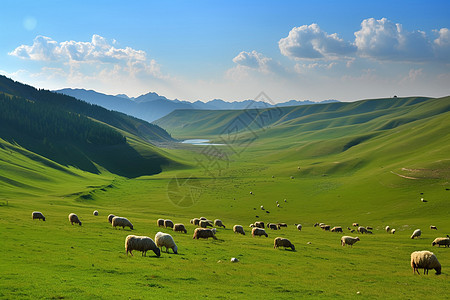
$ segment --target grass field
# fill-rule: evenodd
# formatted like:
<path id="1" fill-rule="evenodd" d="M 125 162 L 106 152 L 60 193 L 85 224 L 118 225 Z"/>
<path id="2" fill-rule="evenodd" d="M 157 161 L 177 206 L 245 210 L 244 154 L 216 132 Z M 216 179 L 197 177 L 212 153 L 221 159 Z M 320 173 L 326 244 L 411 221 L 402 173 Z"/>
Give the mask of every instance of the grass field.
<path id="1" fill-rule="evenodd" d="M 219 299 L 314 299 L 319 298 L 362 299 L 440 299 L 448 293 L 450 249 L 430 246 L 433 239 L 450 233 L 450 198 L 449 171 L 450 167 L 449 112 L 445 112 L 399 125 L 390 130 L 377 131 L 374 123 L 363 123 L 363 130 L 350 127 L 347 135 L 332 127 L 306 131 L 300 130 L 287 122 L 258 134 L 258 138 L 242 144 L 246 133 L 242 133 L 231 147 L 188 146 L 184 149 L 151 149 L 177 163 L 169 164 L 160 174 L 129 179 L 115 175 L 103 169 L 100 174 L 92 174 L 69 167 L 60 166 L 5 142 L 0 146 L 0 238 L 2 242 L 0 272 L 0 298 L 96 299 L 117 297 L 139 299 L 191 298 L 195 297 Z M 154 236 L 157 231 L 170 232 L 179 247 L 179 254 L 161 252 L 159 259 L 150 251 L 145 258 L 135 251 L 133 257 L 125 254 L 124 241 L 127 234 Z M 410 253 L 419 250 L 432 250 L 442 265 L 442 275 L 413 275 L 410 265 Z M 354 235 L 345 228 L 354 222 L 374 228 L 372 235 L 359 235 L 361 240 L 351 248 L 340 246 L 340 233 L 325 232 L 312 225 L 317 222 L 343 227 L 345 235 Z M 188 220 L 200 216 L 223 221 L 227 229 L 217 229 L 217 240 L 192 240 L 193 227 Z M 266 222 L 285 222 L 289 226 L 278 231 L 267 230 L 269 237 L 251 237 L 249 224 L 259 220 Z M 109 213 L 130 218 L 135 230 L 113 229 L 106 219 Z M 186 225 L 189 234 L 176 233 L 156 225 L 157 218 L 166 218 Z M 273 249 L 273 239 L 278 236 L 289 238 L 297 250 Z M 129 139 L 129 143 L 144 157 L 148 146 L 138 139 Z M 82 226 L 70 225 L 67 217 L 73 211 L 83 222 Z M 31 219 L 31 212 L 39 210 L 48 218 L 45 222 Z M 244 225 L 246 236 L 233 234 L 231 227 L 236 224 Z M 416 228 L 422 228 L 422 236 L 414 241 L 409 237 Z M 397 230 L 395 236 L 384 231 L 386 224 Z M 303 225 L 302 232 L 294 228 L 295 222 Z M 239 258 L 239 263 L 230 263 L 232 257 Z M 438 227 L 437 231 L 430 230 L 430 224 Z M 205 138 L 200 133 L 189 137 Z M 92 213 L 95 209 L 101 214 L 96 217 Z M 378 124 L 386 126 L 386 119 Z"/>

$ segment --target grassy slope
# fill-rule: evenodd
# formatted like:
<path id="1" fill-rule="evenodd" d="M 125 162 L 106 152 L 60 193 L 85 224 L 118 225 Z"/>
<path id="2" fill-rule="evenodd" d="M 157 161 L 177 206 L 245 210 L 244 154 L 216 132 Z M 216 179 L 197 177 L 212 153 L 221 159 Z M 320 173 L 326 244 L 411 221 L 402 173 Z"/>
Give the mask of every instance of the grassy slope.
<path id="1" fill-rule="evenodd" d="M 0 155 L 4 165 L 10 166 L 7 177 L 34 187 L 0 186 L 0 239 L 4 241 L 1 266 L 0 298 L 109 298 L 113 296 L 139 298 L 202 297 L 243 299 L 251 297 L 296 299 L 301 298 L 354 298 L 358 290 L 365 299 L 393 298 L 402 299 L 418 298 L 437 299 L 447 292 L 446 283 L 449 279 L 450 252 L 444 248 L 431 248 L 431 241 L 436 237 L 450 233 L 449 173 L 449 113 L 427 114 L 430 109 L 442 110 L 442 102 L 436 101 L 423 106 L 396 112 L 399 118 L 408 118 L 416 114 L 419 119 L 390 129 L 379 130 L 394 119 L 381 117 L 357 126 L 355 121 L 335 118 L 331 121 L 341 124 L 339 129 L 321 124 L 321 129 L 308 131 L 293 127 L 294 118 L 279 123 L 277 127 L 257 133 L 259 137 L 244 149 L 235 144 L 232 149 L 222 146 L 229 159 L 207 172 L 196 161 L 206 164 L 214 161 L 204 155 L 208 147 L 198 147 L 195 151 L 165 150 L 164 154 L 186 164 L 181 168 L 172 165 L 158 175 L 129 180 L 106 173 L 94 175 L 76 170 L 52 168 L 3 144 Z M 128 217 L 135 224 L 134 234 L 153 236 L 160 229 L 155 226 L 156 218 L 168 218 L 187 225 L 189 234 L 173 234 L 179 247 L 179 255 L 163 253 L 158 260 L 153 255 L 128 257 L 124 254 L 123 240 L 132 231 L 112 229 L 105 219 L 109 213 Z M 324 232 L 312 226 L 316 221 L 347 227 L 353 222 L 374 226 L 374 235 L 364 236 L 353 248 L 341 247 L 339 243 L 340 234 Z M 443 275 L 413 276 L 408 257 L 413 250 L 434 250 L 443 267 Z M 218 230 L 219 241 L 198 241 L 191 238 L 193 228 L 188 219 L 201 216 L 223 219 L 228 228 Z M 235 236 L 231 230 L 233 224 L 247 225 L 256 220 L 288 223 L 289 227 L 278 232 L 269 232 L 269 238 L 252 238 L 246 228 L 247 236 Z M 275 236 L 288 237 L 296 246 L 297 252 L 272 249 Z M 66 215 L 76 212 L 84 223 L 82 227 L 69 225 Z M 30 220 L 32 210 L 40 210 L 48 217 L 46 222 Z M 147 147 L 140 140 L 127 138 L 138 153 Z M 420 240 L 411 240 L 409 236 L 416 227 L 424 231 Z M 387 225 L 397 229 L 396 235 L 388 235 L 382 230 Z M 303 223 L 302 233 L 294 229 L 293 223 Z M 241 261 L 235 265 L 228 261 L 233 256 Z M 200 131 L 190 133 L 192 137 L 204 137 Z M 100 210 L 100 217 L 92 216 L 93 209 Z M 437 232 L 429 230 L 431 223 L 439 228 Z M 274 204 L 277 199 L 281 204 L 280 209 Z M 258 208 L 263 204 L 269 213 Z M 398 175 L 417 178 L 409 179 Z"/>

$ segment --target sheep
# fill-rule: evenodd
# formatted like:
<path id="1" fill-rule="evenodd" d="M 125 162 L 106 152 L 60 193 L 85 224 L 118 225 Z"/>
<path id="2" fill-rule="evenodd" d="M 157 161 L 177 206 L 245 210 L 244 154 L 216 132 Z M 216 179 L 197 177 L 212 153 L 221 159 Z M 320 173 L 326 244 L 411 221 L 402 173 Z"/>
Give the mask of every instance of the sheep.
<path id="1" fill-rule="evenodd" d="M 195 219 L 191 219 L 190 222 L 192 224 L 198 226 L 198 224 L 200 220 L 199 218 L 193 218 Z"/>
<path id="2" fill-rule="evenodd" d="M 357 223 L 353 223 L 352 226 L 357 227 L 360 225 Z"/>
<path id="3" fill-rule="evenodd" d="M 302 229 L 302 225 L 300 224 L 298 224 L 296 225 L 298 230 L 301 231 Z"/>
<path id="4" fill-rule="evenodd" d="M 280 207 L 280 204 L 277 204 L 277 207 Z"/>
<path id="5" fill-rule="evenodd" d="M 277 224 L 269 223 L 267 224 L 267 228 L 274 230 L 280 229 L 279 228 L 279 226 Z"/>
<path id="6" fill-rule="evenodd" d="M 274 248 L 282 247 L 287 248 L 289 248 L 288 247 L 292 249 L 292 251 L 295 251 L 295 247 L 289 240 L 285 238 L 278 237 L 274 239 Z"/>
<path id="7" fill-rule="evenodd" d="M 260 228 L 253 228 L 252 231 L 252 235 L 253 237 L 258 236 L 266 235 L 264 236 L 268 237 L 268 235 L 265 231 L 264 229 Z"/>
<path id="8" fill-rule="evenodd" d="M 367 233 L 368 233 L 367 229 L 365 227 L 361 226 L 359 226 L 357 230 L 358 232 L 362 234 Z"/>
<path id="9" fill-rule="evenodd" d="M 187 231 L 184 225 L 185 224 L 174 224 L 173 229 L 173 231 L 180 232 L 182 232 L 187 233 Z"/>
<path id="10" fill-rule="evenodd" d="M 262 205 L 260 206 L 261 210 L 265 210 L 264 206 Z"/>
<path id="11" fill-rule="evenodd" d="M 214 219 L 214 226 L 218 227 L 222 227 L 225 228 L 225 224 L 224 226 L 222 222 L 220 219 L 216 219 L 215 221 Z"/>
<path id="12" fill-rule="evenodd" d="M 349 245 L 352 247 L 352 245 L 356 243 L 358 241 L 360 241 L 359 237 L 343 236 L 341 238 L 341 244 L 342 246 Z"/>
<path id="13" fill-rule="evenodd" d="M 329 225 L 321 225 L 320 227 L 322 230 L 329 231 L 331 226 Z"/>
<path id="14" fill-rule="evenodd" d="M 254 228 L 255 227 L 255 223 L 254 225 L 253 223 L 249 225 L 250 228 Z"/>
<path id="15" fill-rule="evenodd" d="M 450 238 L 446 237 L 439 237 L 441 238 L 437 238 L 432 242 L 432 246 L 438 245 L 440 247 L 442 244 L 445 247 L 450 247 Z"/>
<path id="16" fill-rule="evenodd" d="M 425 251 L 416 251 L 411 253 L 411 266 L 413 270 L 414 275 L 416 271 L 420 275 L 418 268 L 424 269 L 424 275 L 427 274 L 429 269 L 435 269 L 437 275 L 441 274 L 441 265 L 434 254 L 432 252 L 424 250 Z"/>
<path id="17" fill-rule="evenodd" d="M 145 236 L 128 235 L 125 240 L 125 249 L 128 256 L 128 251 L 133 257 L 132 251 L 135 250 L 140 251 L 142 252 L 142 256 L 146 256 L 146 252 L 151 249 L 159 258 L 160 254 L 160 250 L 152 239 L 146 236 Z"/>
<path id="18" fill-rule="evenodd" d="M 385 227 L 386 232 L 389 233 L 390 231 L 391 230 L 389 225 Z"/>
<path id="19" fill-rule="evenodd" d="M 430 228 L 432 230 L 437 230 L 437 227 L 433 225 L 431 225 Z"/>
<path id="20" fill-rule="evenodd" d="M 125 227 L 129 227 L 132 231 L 134 229 L 132 224 L 128 219 L 123 217 L 115 216 L 112 220 L 112 227 L 116 228 L 117 226 L 125 228 Z"/>
<path id="21" fill-rule="evenodd" d="M 166 220 L 164 220 L 164 227 L 167 228 L 173 228 L 174 226 L 174 225 L 173 221 L 172 221 L 168 219 Z"/>
<path id="22" fill-rule="evenodd" d="M 333 232 L 343 232 L 343 231 L 342 227 L 338 226 L 333 227 L 330 231 Z"/>
<path id="23" fill-rule="evenodd" d="M 239 233 L 243 235 L 245 235 L 245 230 L 244 232 L 243 226 L 239 225 L 234 225 L 233 228 L 233 232 L 235 233 Z"/>
<path id="24" fill-rule="evenodd" d="M 202 220 L 199 222 L 199 226 L 203 228 L 207 228 L 209 225 L 209 227 L 213 227 L 213 223 L 212 225 L 211 221 L 207 220 Z"/>
<path id="25" fill-rule="evenodd" d="M 169 248 L 173 250 L 174 254 L 177 254 L 177 249 L 178 249 L 171 235 L 166 233 L 158 232 L 155 236 L 155 240 L 156 246 L 162 250 L 162 246 L 166 248 L 166 253 L 168 253 L 168 250 Z"/>
<path id="26" fill-rule="evenodd" d="M 112 214 L 109 214 L 107 218 L 110 224 L 111 222 L 112 224 L 112 219 L 116 216 Z"/>
<path id="27" fill-rule="evenodd" d="M 216 240 L 217 240 L 213 230 L 208 228 L 197 228 L 194 230 L 193 239 L 198 239 L 200 238 L 207 239 L 210 237 L 211 237 Z"/>
<path id="28" fill-rule="evenodd" d="M 44 215 L 41 212 L 35 211 L 33 212 L 32 213 L 32 217 L 33 221 L 35 219 L 43 220 L 44 221 L 46 220 Z"/>
<path id="29" fill-rule="evenodd" d="M 314 225 L 314 227 L 320 226 L 319 227 L 323 225 L 325 225 L 325 223 L 320 223 L 316 222 Z"/>
<path id="30" fill-rule="evenodd" d="M 285 223 L 278 223 L 277 225 L 280 227 L 286 227 L 287 229 L 287 224 Z"/>
<path id="31" fill-rule="evenodd" d="M 392 229 L 390 233 L 393 234 L 395 234 L 396 230 L 397 229 Z"/>
<path id="32" fill-rule="evenodd" d="M 416 229 L 411 236 L 411 239 L 413 239 L 417 237 L 417 238 L 421 236 L 421 231 L 420 229 Z"/>
<path id="33" fill-rule="evenodd" d="M 70 221 L 73 226 L 73 223 L 79 224 L 81 227 L 82 223 L 79 219 L 77 215 L 73 213 L 70 213 L 68 217 L 69 219 L 69 223 Z"/>
<path id="34" fill-rule="evenodd" d="M 158 227 L 164 227 L 164 219 L 160 219 L 162 218 L 158 219 L 157 218 L 157 223 Z"/>
<path id="35" fill-rule="evenodd" d="M 207 218 L 205 217 L 200 217 L 199 220 L 207 220 Z"/>
<path id="36" fill-rule="evenodd" d="M 98 216 L 98 214 L 99 214 L 97 210 L 94 210 L 93 213 L 94 216 Z"/>
<path id="37" fill-rule="evenodd" d="M 254 224 L 255 227 L 260 228 L 265 228 L 264 222 L 260 221 L 256 221 Z"/>

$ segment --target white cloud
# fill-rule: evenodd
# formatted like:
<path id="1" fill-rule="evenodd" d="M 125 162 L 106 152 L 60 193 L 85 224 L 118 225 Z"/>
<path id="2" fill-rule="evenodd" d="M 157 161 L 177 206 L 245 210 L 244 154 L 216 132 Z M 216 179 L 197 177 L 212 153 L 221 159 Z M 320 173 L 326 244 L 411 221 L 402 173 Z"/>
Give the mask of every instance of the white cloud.
<path id="1" fill-rule="evenodd" d="M 320 29 L 320 27 L 316 24 L 312 24 L 293 28 L 287 37 L 280 39 L 278 44 L 282 54 L 290 58 L 298 60 L 305 59 L 335 59 L 353 54 L 356 50 L 354 45 L 339 38 L 336 33 L 330 35 Z"/>
<path id="2" fill-rule="evenodd" d="M 91 42 L 71 41 L 65 41 L 59 43 L 48 37 L 42 36 L 37 36 L 34 40 L 32 45 L 21 45 L 9 53 L 10 55 L 29 60 L 49 62 L 62 63 L 67 65 L 71 68 L 79 68 L 81 64 L 90 65 L 94 68 L 98 68 L 100 63 L 101 72 L 120 67 L 124 72 L 128 72 L 131 76 L 141 73 L 147 74 L 159 78 L 163 78 L 159 65 L 153 60 L 148 59 L 145 51 L 140 50 L 136 50 L 130 47 L 120 48 L 113 47 L 114 39 L 111 45 L 107 39 L 98 35 L 93 35 Z M 87 67 L 83 69 L 87 72 Z"/>
<path id="3" fill-rule="evenodd" d="M 246 67 L 252 69 L 254 69 L 266 74 L 276 72 L 282 71 L 281 65 L 273 60 L 272 58 L 267 57 L 262 54 L 254 50 L 252 52 L 248 52 L 244 51 L 240 52 L 237 56 L 233 58 L 233 62 L 237 64 L 239 68 Z"/>
<path id="4" fill-rule="evenodd" d="M 447 61 L 447 62 L 450 61 L 450 30 L 447 28 L 442 28 L 438 31 L 434 31 L 438 34 L 438 38 L 436 38 L 433 42 L 433 44 L 435 52 L 437 58 L 440 59 Z"/>

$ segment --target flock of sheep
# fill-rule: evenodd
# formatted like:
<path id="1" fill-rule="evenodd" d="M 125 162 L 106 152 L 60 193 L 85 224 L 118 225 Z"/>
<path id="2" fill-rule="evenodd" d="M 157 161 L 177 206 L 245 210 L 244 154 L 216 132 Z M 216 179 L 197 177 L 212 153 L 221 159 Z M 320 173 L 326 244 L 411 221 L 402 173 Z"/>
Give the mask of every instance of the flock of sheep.
<path id="1" fill-rule="evenodd" d="M 172 236 L 166 233 L 157 232 L 153 241 L 150 237 L 144 236 L 128 235 L 125 239 L 125 251 L 133 256 L 132 250 L 140 251 L 144 257 L 147 251 L 153 251 L 159 258 L 162 248 L 166 247 L 166 253 L 170 248 L 176 255 L 178 252 L 178 248 Z M 419 273 L 418 269 L 424 269 L 424 274 L 428 274 L 428 269 L 435 269 L 437 274 L 441 274 L 441 266 L 435 255 L 429 251 L 416 251 L 411 254 L 411 266 L 414 272 Z M 191 219 L 190 223 L 199 227 L 194 230 L 193 239 L 206 239 L 210 238 L 217 239 L 216 235 L 217 229 L 208 227 L 226 227 L 220 219 L 212 221 L 204 217 Z M 249 225 L 253 237 L 260 236 L 268 237 L 264 227 L 273 230 L 278 230 L 282 227 L 287 227 L 286 223 L 265 223 L 261 221 L 257 221 Z M 107 218 L 114 228 L 118 227 L 134 229 L 133 224 L 126 218 L 117 216 L 110 214 Z M 172 220 L 158 219 L 156 223 L 158 227 L 170 228 L 176 232 L 187 233 L 186 227 L 180 223 L 175 224 Z M 277 237 L 274 240 L 274 248 L 284 247 L 295 251 L 295 247 L 287 238 Z M 332 227 L 324 223 L 315 223 L 314 227 L 319 227 L 325 231 L 344 233 L 341 226 L 336 226 Z M 346 227 L 352 233 L 356 231 L 362 234 L 372 234 L 372 227 L 368 226 L 366 227 L 360 226 L 357 222 L 352 224 L 357 230 Z M 342 246 L 349 245 L 352 247 L 361 238 L 344 235 L 340 240 Z M 437 238 L 432 242 L 432 246 L 438 245 L 439 246 L 450 247 L 450 238 L 448 234 L 447 237 L 441 237 Z M 74 224 L 83 225 L 76 214 L 70 213 L 68 217 L 70 224 Z M 233 225 L 233 233 L 245 235 L 244 227 L 241 225 Z M 45 217 L 41 212 L 34 211 L 31 218 L 45 221 Z M 411 236 L 411 239 L 419 238 L 422 233 L 420 229 L 415 229 Z M 389 225 L 385 227 L 387 233 L 395 234 L 395 229 L 391 229 Z M 302 230 L 302 224 L 295 224 L 296 228 L 300 231 Z M 437 230 L 436 226 L 431 225 L 430 230 Z M 98 211 L 94 210 L 93 215 L 98 217 Z"/>

